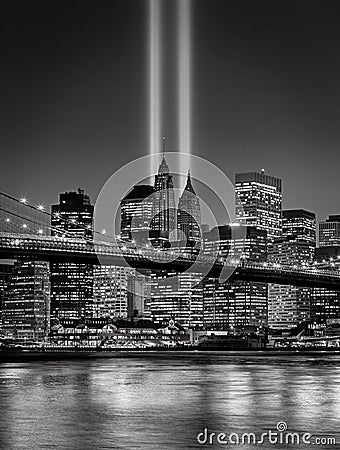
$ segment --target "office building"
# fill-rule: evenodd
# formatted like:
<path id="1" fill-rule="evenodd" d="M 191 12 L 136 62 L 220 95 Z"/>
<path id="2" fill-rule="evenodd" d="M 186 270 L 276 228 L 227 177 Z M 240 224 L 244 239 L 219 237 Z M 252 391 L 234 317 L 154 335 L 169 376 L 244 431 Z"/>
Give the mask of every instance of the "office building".
<path id="1" fill-rule="evenodd" d="M 205 328 L 226 329 L 231 327 L 262 326 L 267 325 L 267 286 L 263 283 L 232 281 L 228 280 L 222 283 L 215 279 L 207 278 L 203 282 L 203 320 Z M 239 226 L 225 225 L 213 229 L 204 235 L 204 252 L 211 255 L 218 255 L 223 258 L 228 258 L 228 262 L 232 264 L 261 263 L 265 262 L 267 257 L 267 234 L 265 230 L 261 230 L 251 226 Z"/>
<path id="2" fill-rule="evenodd" d="M 122 238 L 127 240 L 148 241 L 152 216 L 153 206 L 153 196 L 154 190 L 153 186 L 145 185 L 136 185 L 121 201 L 121 226 L 120 230 Z"/>
<path id="3" fill-rule="evenodd" d="M 20 261 L 15 263 L 11 271 L 11 275 L 4 295 L 2 320 L 3 332 L 6 337 L 21 340 L 43 340 L 48 333 L 49 323 L 50 289 L 49 274 L 49 267 L 47 262 Z"/>
<path id="4" fill-rule="evenodd" d="M 134 269 L 122 266 L 108 265 L 93 265 L 93 296 L 92 311 L 89 316 L 100 318 L 108 317 L 112 319 L 117 318 L 127 318 L 128 300 L 128 283 L 129 275 L 134 273 Z"/>
<path id="5" fill-rule="evenodd" d="M 202 327 L 203 321 L 203 298 L 202 285 L 200 282 L 201 274 L 191 273 L 186 273 L 180 274 L 176 272 L 158 271 L 151 274 L 151 295 L 150 310 L 153 321 L 162 325 L 168 325 L 169 321 L 172 320 L 184 327 L 189 328 L 197 328 Z"/>
<path id="6" fill-rule="evenodd" d="M 268 249 L 268 261 L 275 264 L 297 268 L 309 265 L 313 262 L 315 254 L 316 238 L 316 219 L 314 213 L 301 209 L 283 211 L 283 229 L 282 238 L 277 239 L 272 243 Z M 289 329 L 298 325 L 303 322 L 310 320 L 311 314 L 311 301 L 312 289 L 288 285 L 268 284 L 268 326 L 274 329 Z"/>
<path id="7" fill-rule="evenodd" d="M 82 318 L 91 315 L 93 310 L 93 266 L 89 264 L 77 263 L 58 263 L 53 262 L 51 265 L 51 318 L 55 319 L 66 318 L 73 319 Z M 67 192 L 60 195 L 60 200 L 59 204 L 53 205 L 51 211 L 52 215 L 51 222 L 53 236 L 64 236 L 68 238 L 93 240 L 93 212 L 94 208 L 90 201 L 89 195 L 88 197 L 81 188 L 76 192 Z"/>
<path id="8" fill-rule="evenodd" d="M 340 246 L 340 215 L 331 215 L 323 222 L 319 222 L 319 247 L 325 247 Z"/>
<path id="9" fill-rule="evenodd" d="M 244 225 L 252 225 L 259 229 L 267 231 L 268 242 L 282 235 L 282 192 L 281 179 L 268 175 L 262 170 L 261 172 L 238 173 L 235 177 L 235 190 L 236 194 L 235 205 L 235 211 L 236 221 Z"/>
<path id="10" fill-rule="evenodd" d="M 151 312 L 150 308 L 151 300 L 151 276 L 149 270 L 144 270 L 142 274 L 141 271 L 132 273 L 128 277 L 127 309 L 127 316 L 129 320 L 135 321 L 141 319 L 151 319 Z"/>
<path id="11" fill-rule="evenodd" d="M 158 172 L 155 176 L 153 200 L 152 216 L 150 236 L 153 246 L 165 247 L 169 247 L 169 241 L 170 233 L 176 229 L 176 216 L 173 180 L 164 155 L 163 156 Z"/>
<path id="12" fill-rule="evenodd" d="M 295 209 L 293 210 L 283 210 L 282 217 L 282 237 L 288 239 L 296 241 L 300 241 L 309 242 L 315 246 L 316 244 L 316 217 L 315 213 L 301 209 Z"/>
<path id="13" fill-rule="evenodd" d="M 228 257 L 228 261 L 235 264 L 241 263 L 242 261 L 261 262 L 266 261 L 267 255 L 267 235 L 266 231 L 257 229 L 253 226 L 243 226 L 236 224 L 215 227 L 208 232 L 204 234 L 204 253 L 211 256 L 217 255 L 224 258 Z"/>
<path id="14" fill-rule="evenodd" d="M 311 296 L 311 320 L 318 323 L 325 323 L 330 320 L 340 320 L 340 291 L 323 288 L 313 288 Z M 324 246 L 316 249 L 315 259 L 320 269 L 333 270 L 340 271 L 340 246 Z"/>
<path id="15" fill-rule="evenodd" d="M 311 289 L 296 286 L 273 284 L 268 284 L 268 327 L 275 329 L 289 329 L 298 325 L 302 322 L 310 320 L 311 310 Z M 312 264 L 315 251 L 315 242 L 310 242 L 308 235 L 305 241 L 299 240 L 295 241 L 291 234 L 290 239 L 286 238 L 276 239 L 268 249 L 268 261 L 271 263 L 294 268 L 301 268 L 305 265 Z M 296 236 L 297 239 L 302 237 Z"/>

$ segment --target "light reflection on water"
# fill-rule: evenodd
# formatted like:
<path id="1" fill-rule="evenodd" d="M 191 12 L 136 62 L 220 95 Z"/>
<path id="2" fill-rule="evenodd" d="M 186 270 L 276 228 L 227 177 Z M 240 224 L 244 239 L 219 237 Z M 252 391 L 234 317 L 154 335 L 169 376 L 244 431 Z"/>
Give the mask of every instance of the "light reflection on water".
<path id="1" fill-rule="evenodd" d="M 277 421 L 285 421 L 291 431 L 308 432 L 317 435 L 333 435 L 340 431 L 340 355 L 307 356 L 297 355 L 266 356 L 262 354 L 242 355 L 210 354 L 159 353 L 155 354 L 139 354 L 128 357 L 98 358 L 58 361 L 34 361 L 22 363 L 0 363 L 0 449 L 94 449 L 107 448 L 130 449 L 172 449 L 205 448 L 197 444 L 196 435 L 206 427 L 212 431 L 229 433 L 264 432 L 270 429 L 275 430 Z"/>

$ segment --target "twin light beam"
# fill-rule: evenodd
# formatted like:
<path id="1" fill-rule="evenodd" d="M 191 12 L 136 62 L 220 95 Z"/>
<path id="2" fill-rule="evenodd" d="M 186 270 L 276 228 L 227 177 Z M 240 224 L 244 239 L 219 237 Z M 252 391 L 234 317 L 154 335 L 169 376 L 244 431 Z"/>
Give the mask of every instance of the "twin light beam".
<path id="1" fill-rule="evenodd" d="M 178 107 L 177 116 L 178 124 L 177 128 L 178 132 L 178 148 L 179 152 L 191 155 L 191 76 L 190 72 L 191 64 L 191 52 L 190 43 L 191 39 L 190 0 L 177 0 L 178 48 L 177 47 L 178 62 L 177 103 Z M 162 151 L 162 135 L 161 131 L 162 125 L 162 72 L 161 43 L 162 39 L 161 26 L 161 7 L 164 0 L 149 0 L 149 27 L 150 31 L 149 36 L 149 86 L 149 142 L 150 156 Z M 151 174 L 156 173 L 159 161 L 152 161 Z M 188 160 L 185 167 L 181 167 L 181 171 L 186 173 L 189 166 Z"/>

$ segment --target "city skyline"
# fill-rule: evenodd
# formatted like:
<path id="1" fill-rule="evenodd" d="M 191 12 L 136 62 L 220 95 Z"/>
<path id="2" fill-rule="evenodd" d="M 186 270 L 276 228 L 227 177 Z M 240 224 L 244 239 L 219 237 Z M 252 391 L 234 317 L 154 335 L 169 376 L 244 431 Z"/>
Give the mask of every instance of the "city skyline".
<path id="1" fill-rule="evenodd" d="M 150 450 L 199 448 L 205 445 L 305 446 L 340 447 L 340 176 L 340 3 L 331 0 L 13 0 L 1 2 L 0 140 L 2 171 L 0 194 L 0 447 L 6 449 L 146 448 Z"/>
<path id="2" fill-rule="evenodd" d="M 337 124 L 340 104 L 337 83 L 340 61 L 338 56 L 339 32 L 336 23 L 339 5 L 329 2 L 297 2 L 255 2 L 241 2 L 237 4 L 215 0 L 208 3 L 197 0 L 191 2 L 192 26 L 192 148 L 194 153 L 209 159 L 233 178 L 234 173 L 262 169 L 284 180 L 284 209 L 302 208 L 316 212 L 320 221 L 339 212 L 336 193 L 340 187 L 337 175 L 338 151 L 340 140 Z M 54 203 L 57 193 L 85 186 L 93 202 L 109 175 L 130 160 L 148 153 L 147 98 L 147 37 L 148 31 L 147 2 L 113 1 L 95 7 L 89 1 L 68 5 L 64 2 L 44 4 L 37 2 L 8 4 L 1 7 L 5 18 L 3 46 L 4 50 L 1 119 L 2 125 L 1 142 L 5 171 L 2 183 L 3 189 L 18 196 L 29 195 L 35 202 Z M 163 7 L 162 20 L 163 91 L 164 95 L 162 133 L 167 136 L 167 150 L 178 150 L 176 91 L 177 49 L 176 1 Z"/>

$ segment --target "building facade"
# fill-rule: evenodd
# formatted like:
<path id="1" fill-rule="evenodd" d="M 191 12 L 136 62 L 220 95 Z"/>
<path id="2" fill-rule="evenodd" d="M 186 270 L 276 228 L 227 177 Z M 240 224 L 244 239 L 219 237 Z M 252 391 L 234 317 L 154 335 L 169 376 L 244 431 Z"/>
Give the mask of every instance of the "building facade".
<path id="1" fill-rule="evenodd" d="M 220 282 L 216 279 L 206 278 L 203 282 L 203 293 L 204 311 L 203 320 L 205 328 L 222 329 L 251 326 L 267 326 L 267 285 L 263 283 L 232 281 Z M 212 230 L 204 235 L 204 250 L 207 254 L 214 255 L 218 253 L 219 257 L 226 258 L 232 264 L 245 264 L 249 262 L 263 263 L 267 258 L 267 234 L 265 230 L 261 230 L 251 226 L 238 226 L 224 225 Z"/>
<path id="2" fill-rule="evenodd" d="M 119 318 L 127 318 L 128 300 L 128 281 L 129 277 L 134 271 L 133 269 L 122 266 L 108 265 L 93 265 L 93 301 L 92 306 L 93 308 L 90 316 L 99 318 L 103 318 L 107 317 L 112 319 Z"/>
<path id="3" fill-rule="evenodd" d="M 314 212 L 307 211 L 302 209 L 296 209 L 294 210 L 283 210 L 282 217 L 282 237 L 290 240 L 308 242 L 316 246 L 316 216 Z"/>
<path id="4" fill-rule="evenodd" d="M 290 266 L 296 268 L 311 264 L 315 258 L 316 236 L 316 220 L 315 213 L 301 209 L 283 211 L 283 229 L 282 238 L 274 240 L 268 249 L 268 261 L 275 264 Z M 311 317 L 311 303 L 312 289 L 286 285 L 268 284 L 268 326 L 274 329 L 289 329 L 294 327 L 305 321 L 309 321 Z"/>
<path id="5" fill-rule="evenodd" d="M 340 215 L 331 215 L 324 221 L 319 223 L 319 247 L 325 247 L 340 246 Z"/>
<path id="6" fill-rule="evenodd" d="M 325 323 L 329 320 L 340 320 L 340 292 L 324 288 L 312 288 L 311 305 L 311 321 L 318 323 Z M 318 264 L 318 267 L 329 270 L 340 270 L 340 246 L 324 246 L 316 249 L 315 259 Z"/>
<path id="7" fill-rule="evenodd" d="M 265 174 L 264 170 L 262 172 L 239 173 L 235 175 L 235 190 L 236 194 L 235 205 L 235 211 L 236 221 L 244 225 L 252 225 L 259 229 L 267 231 L 268 242 L 282 235 L 282 186 L 281 179 Z"/>
<path id="8" fill-rule="evenodd" d="M 176 272 L 160 271 L 151 273 L 151 294 L 150 311 L 153 321 L 161 325 L 167 325 L 171 319 L 185 328 L 201 328 L 203 325 L 203 289 L 200 280 L 202 274 L 190 273 L 185 273 L 181 274 Z"/>
<path id="9" fill-rule="evenodd" d="M 21 261 L 14 264 L 5 294 L 4 293 L 2 319 L 3 332 L 6 337 L 21 340 L 43 340 L 47 334 L 49 326 L 50 302 L 50 296 L 49 265 L 45 262 Z"/>
<path id="10" fill-rule="evenodd" d="M 151 223 L 153 208 L 153 196 L 154 190 L 153 186 L 145 185 L 136 185 L 121 201 L 121 226 L 120 230 L 122 239 L 129 240 L 135 239 L 143 241 L 148 240 Z"/>
<path id="11" fill-rule="evenodd" d="M 51 318 L 56 319 L 64 318 L 75 319 L 85 317 L 92 314 L 93 308 L 93 266 L 88 264 L 64 263 L 51 263 Z M 68 238 L 93 240 L 93 214 L 94 208 L 90 201 L 89 195 L 88 197 L 81 188 L 76 192 L 67 192 L 60 195 L 60 200 L 59 204 L 52 205 L 51 232 L 53 236 L 64 236 Z"/>

